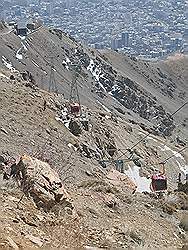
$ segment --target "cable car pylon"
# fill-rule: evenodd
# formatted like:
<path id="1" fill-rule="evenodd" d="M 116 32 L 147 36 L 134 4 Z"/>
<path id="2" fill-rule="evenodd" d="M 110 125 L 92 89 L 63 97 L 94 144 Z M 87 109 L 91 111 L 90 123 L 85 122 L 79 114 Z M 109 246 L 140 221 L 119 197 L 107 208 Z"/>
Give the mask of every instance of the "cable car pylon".
<path id="1" fill-rule="evenodd" d="M 72 78 L 70 94 L 69 99 L 70 110 L 71 114 L 80 115 L 81 115 L 81 107 L 79 94 L 78 89 L 77 79 L 81 70 L 81 66 L 78 62 L 77 64 L 72 64 L 71 66 L 73 73 L 73 78 Z"/>
<path id="2" fill-rule="evenodd" d="M 55 79 L 55 70 L 54 63 L 54 59 L 53 57 L 49 58 L 51 59 L 50 69 L 50 73 L 49 86 L 48 90 L 49 92 L 53 92 L 58 93 L 57 85 Z"/>

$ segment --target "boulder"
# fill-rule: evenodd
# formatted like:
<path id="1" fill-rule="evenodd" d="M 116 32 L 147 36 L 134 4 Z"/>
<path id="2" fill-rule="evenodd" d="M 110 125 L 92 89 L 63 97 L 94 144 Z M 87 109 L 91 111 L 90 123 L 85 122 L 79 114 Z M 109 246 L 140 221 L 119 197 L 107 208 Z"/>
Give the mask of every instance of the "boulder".
<path id="1" fill-rule="evenodd" d="M 117 189 L 121 189 L 121 190 L 125 189 L 131 193 L 134 193 L 136 189 L 137 188 L 135 184 L 128 176 L 124 174 L 119 172 L 119 171 L 112 169 L 111 169 L 107 175 L 106 177 L 107 177 L 108 182 L 109 182 L 114 185 Z"/>
<path id="2" fill-rule="evenodd" d="M 117 204 L 117 200 L 114 194 L 105 194 L 103 200 L 104 198 L 104 203 L 110 208 L 115 208 Z"/>
<path id="3" fill-rule="evenodd" d="M 115 143 L 113 141 L 111 142 L 107 145 L 107 151 L 110 156 L 113 157 L 117 150 Z"/>
<path id="4" fill-rule="evenodd" d="M 76 136 L 79 136 L 81 133 L 82 132 L 81 127 L 79 123 L 79 122 L 76 121 L 71 119 L 70 123 L 69 124 L 69 128 L 71 133 Z"/>
<path id="5" fill-rule="evenodd" d="M 66 200 L 67 201 L 70 199 L 61 181 L 57 172 L 51 168 L 49 164 L 41 161 L 35 158 L 32 158 L 28 156 L 22 156 L 19 162 L 16 167 L 17 171 L 16 177 L 20 179 L 21 187 L 26 194 L 30 195 L 33 199 L 37 206 L 42 207 L 46 209 L 50 209 L 56 204 Z"/>
<path id="6" fill-rule="evenodd" d="M 164 197 L 164 201 L 162 203 L 162 207 L 164 212 L 166 212 L 170 214 L 173 214 L 176 210 L 180 210 L 180 209 L 184 210 L 188 210 L 188 196 L 183 192 L 173 192 L 171 193 L 170 193 Z"/>
<path id="7" fill-rule="evenodd" d="M 180 227 L 183 228 L 187 233 L 188 231 L 188 214 L 184 214 L 181 219 L 180 223 Z"/>
<path id="8" fill-rule="evenodd" d="M 31 241 L 31 242 L 35 244 L 39 247 L 42 247 L 43 243 L 43 241 L 39 238 L 29 234 L 25 236 L 25 237 Z"/>

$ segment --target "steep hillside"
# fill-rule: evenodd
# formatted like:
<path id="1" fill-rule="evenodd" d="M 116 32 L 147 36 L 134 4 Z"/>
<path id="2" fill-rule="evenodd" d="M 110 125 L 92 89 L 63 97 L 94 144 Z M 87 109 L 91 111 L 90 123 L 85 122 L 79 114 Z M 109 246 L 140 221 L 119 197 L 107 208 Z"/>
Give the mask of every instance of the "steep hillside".
<path id="1" fill-rule="evenodd" d="M 81 135 L 76 137 L 69 131 L 61 121 L 57 121 L 62 108 L 66 102 L 62 95 L 52 94 L 29 86 L 27 81 L 23 81 L 21 74 L 2 70 L 0 78 L 0 100 L 1 110 L 0 149 L 1 155 L 7 159 L 17 158 L 21 155 L 26 154 L 49 162 L 53 168 L 58 172 L 74 204 L 78 218 L 70 215 L 65 216 L 64 208 L 60 206 L 56 212 L 52 211 L 47 213 L 42 210 L 37 210 L 31 199 L 26 196 L 22 198 L 22 194 L 14 179 L 1 180 L 0 193 L 1 197 L 0 210 L 0 230 L 1 234 L 0 243 L 7 249 L 15 243 L 19 248 L 32 247 L 80 247 L 84 246 L 111 247 L 129 247 L 133 246 L 162 247 L 181 247 L 183 243 L 181 236 L 185 238 L 184 232 L 179 227 L 182 211 L 176 196 L 169 197 L 170 205 L 166 199 L 157 200 L 153 195 L 139 193 L 143 191 L 149 191 L 149 180 L 145 177 L 153 172 L 154 168 L 158 168 L 158 162 L 174 154 L 175 158 L 169 161 L 166 166 L 169 183 L 169 190 L 176 188 L 176 180 L 180 169 L 185 173 L 188 156 L 186 151 L 180 155 L 175 154 L 183 147 L 171 143 L 157 136 L 150 136 L 136 148 L 134 160 L 124 164 L 124 174 L 118 172 L 118 168 L 110 161 L 104 169 L 99 163 L 99 149 L 102 145 L 103 159 L 112 159 L 109 154 L 108 147 L 113 142 L 117 149 L 114 158 L 120 157 L 125 148 L 129 147 L 143 137 L 146 133 L 139 125 L 126 122 L 118 116 L 116 121 L 109 113 L 101 108 L 89 109 L 92 131 L 82 131 Z M 181 201 L 183 208 L 187 209 L 186 199 Z M 138 186 L 136 194 L 132 194 L 134 187 L 134 183 Z M 126 158 L 128 154 L 121 158 Z M 44 101 L 47 103 L 45 108 Z"/>
<path id="2" fill-rule="evenodd" d="M 188 201 L 187 195 L 182 192 L 173 192 L 178 189 L 177 180 L 180 171 L 184 180 L 188 169 L 188 151 L 184 149 L 187 133 L 187 121 L 182 124 L 182 120 L 187 118 L 187 105 L 173 119 L 170 114 L 187 101 L 186 79 L 182 79 L 182 85 L 177 83 L 177 76 L 171 64 L 167 63 L 152 64 L 110 51 L 99 52 L 85 47 L 79 44 L 67 35 L 57 30 L 51 30 L 41 27 L 26 38 L 17 37 L 12 31 L 5 28 L 0 34 L 0 155 L 0 160 L 5 159 L 9 163 L 14 159 L 19 160 L 20 156 L 27 155 L 49 163 L 52 169 L 57 173 L 65 187 L 71 199 L 71 203 L 58 203 L 48 212 L 38 205 L 32 195 L 32 191 L 24 186 L 22 176 L 10 176 L 8 165 L 0 164 L 0 175 L 1 179 L 0 192 L 0 245 L 3 249 L 46 248 L 88 248 L 92 247 L 109 248 L 124 248 L 145 247 L 149 249 L 156 248 L 182 248 L 187 239 L 186 230 L 186 220 L 181 219 L 187 215 Z M 80 122 L 75 118 L 76 124 L 67 116 L 66 109 L 70 91 L 70 85 L 74 75 L 72 68 L 72 63 L 81 63 L 81 68 L 78 79 L 79 90 L 83 114 L 87 114 L 89 125 Z M 168 192 L 164 196 L 160 197 L 150 191 L 150 176 L 161 167 L 159 163 L 172 156 L 165 165 L 168 182 Z M 49 84 L 51 64 L 57 86 Z M 160 133 L 149 129 L 161 121 Z M 48 182 L 53 176 L 46 177 L 46 172 L 38 171 L 37 174 L 42 176 Z M 131 147 L 147 135 L 148 131 L 153 132 L 130 151 Z M 185 98 L 180 97 L 179 93 L 185 90 Z M 167 135 L 172 134 L 169 138 L 161 135 Z M 119 164 L 118 160 L 122 160 L 123 164 Z M 74 206 L 75 213 L 71 212 Z M 176 127 L 178 121 L 181 125 Z M 49 185 L 44 190 L 48 191 Z M 49 90 L 49 86 L 54 88 Z"/>
<path id="3" fill-rule="evenodd" d="M 166 67 L 166 69 L 168 72 L 170 74 L 179 79 L 179 80 L 181 84 L 185 83 L 187 83 L 188 79 L 188 55 L 176 54 L 172 56 L 167 58 L 168 59 L 163 62 L 161 62 L 159 63 L 163 66 L 161 67 Z M 185 84 L 184 87 L 184 88 L 188 89 L 187 84 Z"/>
<path id="4" fill-rule="evenodd" d="M 177 124 L 178 120 L 185 124 L 182 131 L 183 137 L 187 130 L 187 116 L 185 111 L 188 110 L 187 106 L 182 110 L 173 118 L 170 114 L 187 101 L 187 87 L 186 78 L 182 78 L 180 85 L 178 77 L 161 64 L 154 64 L 142 61 L 120 54 L 116 52 L 106 51 L 102 54 L 95 50 L 89 49 L 77 43 L 67 35 L 58 30 L 49 30 L 42 27 L 28 35 L 27 40 L 22 40 L 13 33 L 6 32 L 2 33 L 0 37 L 1 41 L 0 46 L 1 65 L 11 68 L 12 64 L 12 70 L 27 71 L 31 73 L 33 81 L 39 86 L 45 89 L 58 89 L 58 92 L 64 94 L 65 98 L 69 98 L 70 86 L 73 77 L 72 64 L 78 63 L 82 66 L 78 81 L 81 98 L 82 103 L 91 107 L 96 106 L 96 101 L 106 104 L 110 110 L 116 112 L 114 106 L 122 109 L 126 113 L 125 118 L 129 113 L 134 119 L 138 118 L 145 121 L 151 121 L 155 125 L 161 123 L 159 130 L 161 134 L 170 135 Z M 52 86 L 49 84 L 50 80 L 50 68 L 52 64 L 54 66 L 54 70 L 56 85 Z"/>

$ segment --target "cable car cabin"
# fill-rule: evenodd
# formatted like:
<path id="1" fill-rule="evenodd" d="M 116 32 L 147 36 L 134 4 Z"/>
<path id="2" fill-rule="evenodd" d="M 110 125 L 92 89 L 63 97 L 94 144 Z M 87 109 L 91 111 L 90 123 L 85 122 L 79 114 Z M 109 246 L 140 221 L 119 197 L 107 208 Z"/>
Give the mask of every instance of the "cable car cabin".
<path id="1" fill-rule="evenodd" d="M 124 164 L 123 160 L 115 160 L 114 163 L 115 161 L 116 170 L 122 173 L 124 173 Z"/>
<path id="2" fill-rule="evenodd" d="M 78 115 L 80 112 L 81 111 L 80 104 L 76 103 L 72 103 L 74 104 L 70 104 L 70 110 L 71 114 Z"/>
<path id="3" fill-rule="evenodd" d="M 99 162 L 102 167 L 105 168 L 107 167 L 107 162 L 109 161 L 101 160 Z"/>
<path id="4" fill-rule="evenodd" d="M 165 175 L 158 174 L 154 174 L 153 176 L 152 174 L 151 180 L 152 178 L 151 186 L 151 190 L 155 192 L 158 191 L 163 191 L 167 190 L 167 179 Z"/>

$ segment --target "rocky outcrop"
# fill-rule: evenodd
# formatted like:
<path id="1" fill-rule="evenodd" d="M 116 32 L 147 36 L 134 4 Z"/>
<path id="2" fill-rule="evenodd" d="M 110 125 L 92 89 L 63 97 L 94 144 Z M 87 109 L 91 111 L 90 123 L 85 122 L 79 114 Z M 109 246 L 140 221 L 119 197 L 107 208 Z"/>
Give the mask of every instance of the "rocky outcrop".
<path id="1" fill-rule="evenodd" d="M 149 93 L 145 92 L 140 88 L 132 81 L 128 78 L 121 77 L 115 86 L 112 90 L 112 95 L 122 104 L 128 109 L 132 110 L 133 112 L 137 113 L 143 118 L 150 121 L 151 121 L 154 117 L 157 123 L 161 125 L 157 127 L 157 132 L 161 134 L 168 135 L 170 135 L 173 130 L 175 127 L 173 123 L 173 118 L 167 113 L 166 112 L 162 106 L 158 106 L 156 101 L 154 97 L 152 97 Z"/>
<path id="2" fill-rule="evenodd" d="M 82 132 L 81 127 L 79 123 L 79 121 L 76 121 L 72 119 L 71 120 L 69 124 L 69 128 L 71 133 L 76 136 L 79 136 L 81 133 Z"/>
<path id="3" fill-rule="evenodd" d="M 135 184 L 127 175 L 123 174 L 116 170 L 112 169 L 111 169 L 109 173 L 108 173 L 106 177 L 107 177 L 108 182 L 109 182 L 114 185 L 117 189 L 121 189 L 121 190 L 125 189 L 130 193 L 131 193 L 135 192 L 136 188 L 137 188 Z"/>
<path id="4" fill-rule="evenodd" d="M 0 21 L 0 31 L 5 29 L 6 27 L 7 29 L 5 22 L 4 21 Z"/>
<path id="5" fill-rule="evenodd" d="M 169 193 L 164 199 L 164 200 L 161 204 L 163 211 L 169 214 L 172 214 L 178 210 L 182 209 L 183 210 L 188 210 L 188 196 L 184 193 L 180 191 L 180 192 Z"/>
<path id="6" fill-rule="evenodd" d="M 67 202 L 70 198 L 67 193 L 59 177 L 58 173 L 51 168 L 49 164 L 28 156 L 22 156 L 19 162 L 16 166 L 16 170 L 17 174 L 16 175 L 20 182 L 21 187 L 24 193 L 32 197 L 37 206 L 48 210 L 58 203 L 66 201 Z"/>
<path id="7" fill-rule="evenodd" d="M 182 216 L 180 223 L 180 227 L 184 229 L 184 230 L 188 232 L 188 214 L 186 214 Z"/>
<path id="8" fill-rule="evenodd" d="M 82 49 L 77 49 L 76 54 L 75 54 L 79 59 L 83 67 L 92 74 L 95 81 L 95 86 L 94 90 L 101 98 L 103 92 L 104 96 L 108 92 L 122 104 L 122 105 L 136 113 L 141 117 L 149 121 L 155 120 L 155 124 L 161 124 L 156 129 L 154 128 L 155 133 L 160 134 L 167 136 L 171 134 L 175 127 L 174 123 L 173 118 L 170 114 L 168 114 L 162 106 L 158 104 L 156 97 L 144 89 L 136 82 L 127 77 L 125 77 L 119 74 L 104 60 L 97 56 L 91 59 Z M 167 94 L 172 98 L 175 87 L 170 85 L 170 82 L 167 86 L 163 83 L 161 87 L 163 94 Z M 164 77 L 161 72 L 162 77 Z"/>

